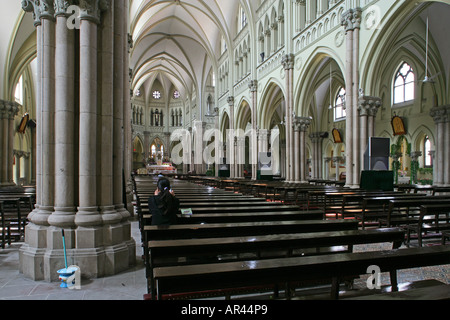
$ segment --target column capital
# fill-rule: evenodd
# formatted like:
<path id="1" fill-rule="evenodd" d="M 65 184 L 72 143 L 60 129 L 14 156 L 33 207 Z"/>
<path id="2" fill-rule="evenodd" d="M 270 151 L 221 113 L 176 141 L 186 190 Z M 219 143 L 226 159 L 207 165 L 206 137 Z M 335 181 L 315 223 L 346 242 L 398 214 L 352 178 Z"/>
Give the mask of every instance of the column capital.
<path id="1" fill-rule="evenodd" d="M 59 16 L 60 15 L 64 16 L 68 16 L 68 8 L 72 5 L 74 5 L 74 0 L 54 0 L 54 6 L 55 16 Z"/>
<path id="2" fill-rule="evenodd" d="M 0 119 L 6 118 L 12 120 L 18 114 L 20 105 L 18 103 L 1 100 L 0 101 Z"/>
<path id="3" fill-rule="evenodd" d="M 26 12 L 32 12 L 34 21 L 35 28 L 41 24 L 41 19 L 45 19 L 54 20 L 55 10 L 53 0 L 22 0 L 22 9 Z"/>
<path id="4" fill-rule="evenodd" d="M 110 7 L 110 1 L 106 0 L 80 0 L 80 20 L 86 20 L 99 24 L 100 22 L 102 12 L 107 11 Z"/>
<path id="5" fill-rule="evenodd" d="M 293 69 L 295 63 L 294 54 L 287 54 L 282 57 L 282 61 L 281 62 L 285 70 Z"/>
<path id="6" fill-rule="evenodd" d="M 309 135 L 310 139 L 314 142 L 321 142 L 324 138 L 328 136 L 328 132 L 314 132 Z"/>
<path id="7" fill-rule="evenodd" d="M 298 131 L 305 132 L 307 131 L 311 123 L 311 119 L 308 117 L 295 117 L 293 121 L 294 125 L 295 126 L 296 126 Z"/>
<path id="8" fill-rule="evenodd" d="M 410 155 L 412 161 L 417 161 L 420 156 L 422 156 L 422 151 L 413 151 L 415 152 L 411 152 Z"/>
<path id="9" fill-rule="evenodd" d="M 231 107 L 233 107 L 234 103 L 234 98 L 233 96 L 229 96 L 227 99 L 228 105 Z"/>
<path id="10" fill-rule="evenodd" d="M 361 116 L 366 115 L 372 116 L 376 116 L 378 110 L 382 103 L 381 98 L 361 95 L 358 99 L 358 109 L 360 113 Z"/>
<path id="11" fill-rule="evenodd" d="M 341 23 L 342 26 L 344 26 L 346 32 L 354 30 L 355 28 L 360 29 L 362 14 L 362 9 L 358 7 L 359 8 L 350 9 L 346 11 L 342 14 Z"/>
<path id="12" fill-rule="evenodd" d="M 248 85 L 250 92 L 256 92 L 258 88 L 258 81 L 256 80 L 250 80 L 248 84 Z"/>
<path id="13" fill-rule="evenodd" d="M 433 119 L 435 123 L 444 123 L 448 121 L 449 120 L 450 110 L 450 105 L 443 105 L 445 106 L 440 106 L 432 107 L 429 114 Z"/>
<path id="14" fill-rule="evenodd" d="M 333 157 L 331 158 L 332 162 L 337 163 L 343 161 L 343 157 L 339 156 L 335 157 Z"/>

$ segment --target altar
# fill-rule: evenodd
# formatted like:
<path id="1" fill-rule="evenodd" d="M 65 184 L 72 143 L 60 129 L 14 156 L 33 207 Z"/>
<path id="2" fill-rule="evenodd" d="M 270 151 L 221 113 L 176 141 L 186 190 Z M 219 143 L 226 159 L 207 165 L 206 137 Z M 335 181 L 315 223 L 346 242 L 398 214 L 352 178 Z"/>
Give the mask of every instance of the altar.
<path id="1" fill-rule="evenodd" d="M 150 174 L 170 174 L 177 173 L 177 169 L 170 163 L 163 163 L 159 164 L 147 165 L 147 173 Z"/>

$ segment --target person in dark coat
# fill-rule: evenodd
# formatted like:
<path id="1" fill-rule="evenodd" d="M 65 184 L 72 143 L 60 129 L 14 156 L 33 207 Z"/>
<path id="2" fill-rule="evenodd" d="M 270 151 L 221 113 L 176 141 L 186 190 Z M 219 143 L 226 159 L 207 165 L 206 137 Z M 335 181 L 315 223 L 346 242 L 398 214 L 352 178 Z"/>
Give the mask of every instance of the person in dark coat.
<path id="1" fill-rule="evenodd" d="M 152 216 L 152 225 L 169 225 L 176 224 L 177 220 L 177 214 L 179 211 L 180 202 L 178 198 L 175 197 L 175 193 L 173 191 L 170 187 L 170 181 L 166 178 L 160 178 L 157 184 L 157 188 L 155 191 L 154 195 L 149 197 L 148 203 L 150 212 Z"/>

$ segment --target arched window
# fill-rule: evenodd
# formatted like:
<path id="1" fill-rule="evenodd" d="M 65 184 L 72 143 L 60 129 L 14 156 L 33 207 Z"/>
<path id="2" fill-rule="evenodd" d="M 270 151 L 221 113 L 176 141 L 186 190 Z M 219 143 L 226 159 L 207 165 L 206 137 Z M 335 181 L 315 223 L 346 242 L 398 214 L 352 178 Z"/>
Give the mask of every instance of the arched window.
<path id="1" fill-rule="evenodd" d="M 346 117 L 345 102 L 346 91 L 342 86 L 339 90 L 335 100 L 334 111 L 334 119 L 335 121 L 344 119 Z"/>
<path id="2" fill-rule="evenodd" d="M 23 76 L 20 77 L 15 89 L 15 101 L 20 104 L 23 104 Z"/>
<path id="3" fill-rule="evenodd" d="M 427 135 L 424 139 L 424 167 L 431 167 L 432 165 L 432 156 L 429 154 L 431 150 L 431 144 L 430 140 L 428 136 Z"/>
<path id="4" fill-rule="evenodd" d="M 151 152 L 152 156 L 155 156 L 156 154 L 156 147 L 157 146 L 153 145 L 151 147 Z"/>
<path id="5" fill-rule="evenodd" d="M 393 91 L 393 100 L 394 104 L 397 104 L 409 101 L 414 100 L 415 96 L 414 90 L 415 76 L 414 72 L 411 66 L 404 61 L 397 72 L 395 76 Z"/>
<path id="6" fill-rule="evenodd" d="M 242 30 L 247 24 L 247 18 L 244 10 L 241 5 L 239 8 L 239 22 L 238 31 Z"/>

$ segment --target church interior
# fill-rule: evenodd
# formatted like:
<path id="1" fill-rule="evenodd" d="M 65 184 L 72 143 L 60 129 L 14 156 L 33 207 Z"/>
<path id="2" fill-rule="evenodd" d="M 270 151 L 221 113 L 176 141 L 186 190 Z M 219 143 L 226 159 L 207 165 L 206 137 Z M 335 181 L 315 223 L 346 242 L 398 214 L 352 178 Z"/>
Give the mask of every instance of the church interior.
<path id="1" fill-rule="evenodd" d="M 136 300 L 253 299 L 270 300 L 341 299 L 386 299 L 450 300 L 450 80 L 450 1 L 338 0 L 20 0 L 4 2 L 0 15 L 0 206 L 1 215 L 0 299 Z M 180 203 L 177 225 L 153 226 L 149 202 L 161 177 L 167 178 Z M 68 281 L 60 270 L 69 270 Z"/>

